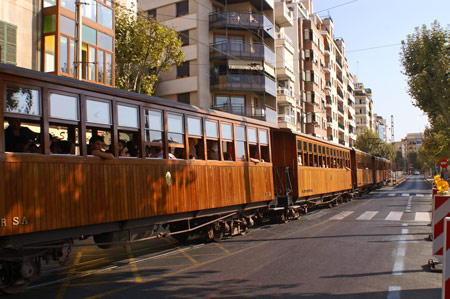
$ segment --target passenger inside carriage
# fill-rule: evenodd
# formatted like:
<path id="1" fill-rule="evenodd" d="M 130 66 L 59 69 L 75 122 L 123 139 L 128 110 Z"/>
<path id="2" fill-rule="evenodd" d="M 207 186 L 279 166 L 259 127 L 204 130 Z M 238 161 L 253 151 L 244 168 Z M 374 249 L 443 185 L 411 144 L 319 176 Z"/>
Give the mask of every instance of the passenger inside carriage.
<path id="1" fill-rule="evenodd" d="M 90 139 L 89 142 L 89 146 L 88 153 L 92 155 L 97 156 L 103 159 L 114 159 L 114 155 L 113 154 L 104 152 L 102 148 L 103 147 L 104 141 L 103 137 L 97 135 L 93 135 Z"/>
<path id="2" fill-rule="evenodd" d="M 147 157 L 154 159 L 163 159 L 164 157 L 163 151 L 161 146 L 150 146 L 152 147 L 146 146 L 147 153 Z"/>
<path id="3" fill-rule="evenodd" d="M 10 118 L 6 121 L 8 121 L 8 126 L 5 131 L 5 150 L 8 152 L 26 152 L 27 146 L 32 143 L 36 143 L 40 134 L 34 132 L 27 127 L 23 127 L 20 118 Z"/>

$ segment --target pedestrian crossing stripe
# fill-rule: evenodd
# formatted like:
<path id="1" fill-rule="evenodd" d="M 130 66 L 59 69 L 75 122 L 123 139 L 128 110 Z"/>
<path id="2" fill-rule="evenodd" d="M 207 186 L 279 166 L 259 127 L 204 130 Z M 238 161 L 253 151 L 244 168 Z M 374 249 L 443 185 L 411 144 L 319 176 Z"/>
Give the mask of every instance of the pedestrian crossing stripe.
<path id="1" fill-rule="evenodd" d="M 409 196 L 409 193 L 401 193 L 403 194 L 400 196 L 405 197 Z"/>
<path id="2" fill-rule="evenodd" d="M 392 211 L 385 217 L 381 219 L 375 216 L 379 214 L 379 211 L 367 211 L 354 219 L 361 221 L 362 220 L 374 220 L 397 221 L 401 221 L 403 216 L 406 214 L 410 214 L 412 212 L 409 210 L 407 210 L 406 213 L 401 211 Z M 431 222 L 430 212 L 414 212 L 414 216 L 413 219 L 408 219 L 408 221 L 425 222 Z M 354 213 L 354 211 L 343 211 L 331 217 L 330 220 L 342 220 L 348 217 Z"/>
<path id="3" fill-rule="evenodd" d="M 390 197 L 394 197 L 396 195 L 393 193 L 387 195 Z"/>

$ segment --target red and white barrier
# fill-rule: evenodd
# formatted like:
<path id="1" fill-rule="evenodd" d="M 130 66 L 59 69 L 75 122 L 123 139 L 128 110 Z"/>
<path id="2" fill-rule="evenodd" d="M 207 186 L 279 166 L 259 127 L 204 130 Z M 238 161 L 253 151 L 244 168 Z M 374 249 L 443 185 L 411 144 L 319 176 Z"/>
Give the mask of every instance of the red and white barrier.
<path id="1" fill-rule="evenodd" d="M 442 271 L 443 275 L 442 299 L 450 299 L 450 226 L 449 228 L 450 222 L 450 217 L 446 217 L 444 220 L 444 234 L 445 236 L 444 249 L 445 255 L 444 253 L 443 273 Z"/>
<path id="2" fill-rule="evenodd" d="M 434 201 L 432 225 L 433 237 L 433 254 L 442 264 L 443 260 L 443 248 L 445 236 L 444 233 L 444 221 L 445 217 L 450 217 L 450 195 L 434 195 Z"/>
<path id="3" fill-rule="evenodd" d="M 434 217 L 435 203 L 435 198 L 434 198 L 438 191 L 436 187 L 434 182 L 433 181 L 432 196 L 432 210 L 431 217 L 433 222 Z"/>

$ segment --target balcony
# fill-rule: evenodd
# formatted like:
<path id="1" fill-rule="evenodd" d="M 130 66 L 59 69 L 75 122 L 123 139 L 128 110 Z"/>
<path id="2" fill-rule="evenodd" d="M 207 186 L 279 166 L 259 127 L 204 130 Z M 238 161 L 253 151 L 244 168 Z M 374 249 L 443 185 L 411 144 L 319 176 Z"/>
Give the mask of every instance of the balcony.
<path id="1" fill-rule="evenodd" d="M 341 75 L 337 74 L 336 76 L 340 83 L 343 84 L 343 80 Z"/>
<path id="2" fill-rule="evenodd" d="M 345 130 L 345 127 L 343 123 L 339 122 L 338 125 L 339 129 L 344 130 Z"/>
<path id="3" fill-rule="evenodd" d="M 260 105 L 256 104 L 252 105 L 234 104 L 230 105 L 231 104 L 223 104 L 221 105 L 212 105 L 211 108 L 217 110 L 230 113 L 232 114 L 244 116 L 265 121 L 275 124 L 277 124 L 277 118 L 276 111 L 268 105 Z"/>
<path id="4" fill-rule="evenodd" d="M 286 2 L 282 1 L 284 2 L 276 2 L 275 5 L 275 23 L 280 27 L 289 27 L 293 26 L 294 22 L 293 20 L 293 16 L 292 12 L 288 9 Z"/>
<path id="5" fill-rule="evenodd" d="M 244 2 L 250 2 L 256 9 L 260 10 L 264 10 L 273 9 L 274 7 L 274 0 L 245 0 L 247 1 L 239 0 L 218 0 L 216 1 L 225 5 L 226 4 L 230 5 Z"/>
<path id="6" fill-rule="evenodd" d="M 333 141 L 333 136 L 331 135 L 329 135 L 328 138 L 329 141 Z"/>
<path id="7" fill-rule="evenodd" d="M 275 66 L 275 53 L 262 43 L 251 44 L 247 43 L 237 42 L 223 42 L 212 44 L 210 48 L 210 59 L 221 59 L 236 58 L 248 60 L 263 60 L 271 66 Z M 249 63 L 249 69 L 251 69 L 251 63 Z"/>
<path id="8" fill-rule="evenodd" d="M 339 139 L 339 144 L 346 146 L 345 145 L 345 140 L 343 139 Z"/>
<path id="9" fill-rule="evenodd" d="M 290 90 L 286 88 L 280 88 L 280 86 L 277 90 L 277 102 L 281 103 L 286 102 L 290 104 L 295 107 L 296 106 L 296 102 L 294 97 L 294 93 Z"/>
<path id="10" fill-rule="evenodd" d="M 327 72 L 331 72 L 332 67 L 331 64 L 332 63 L 326 63 L 322 68 L 323 71 Z"/>
<path id="11" fill-rule="evenodd" d="M 338 106 L 338 111 L 343 114 L 344 114 L 344 108 L 342 106 Z"/>
<path id="12" fill-rule="evenodd" d="M 326 108 L 332 108 L 332 101 L 330 96 L 327 96 L 326 99 Z"/>
<path id="13" fill-rule="evenodd" d="M 337 64 L 339 65 L 342 70 L 343 65 L 342 67 L 342 63 L 340 59 L 336 59 Z"/>
<path id="14" fill-rule="evenodd" d="M 285 115 L 279 115 L 278 118 L 278 123 L 283 122 L 295 125 L 295 116 Z"/>
<path id="15" fill-rule="evenodd" d="M 265 92 L 275 97 L 276 97 L 276 83 L 271 79 L 263 75 L 234 74 L 228 74 L 224 75 L 212 76 L 210 79 L 210 83 L 211 91 L 252 91 L 261 93 Z"/>
<path id="16" fill-rule="evenodd" d="M 342 91 L 338 88 L 337 91 L 337 93 L 343 101 L 344 97 L 344 96 Z"/>
<path id="17" fill-rule="evenodd" d="M 325 89 L 331 90 L 331 81 L 326 81 Z"/>
<path id="18" fill-rule="evenodd" d="M 273 39 L 275 39 L 275 33 L 274 24 L 266 17 L 263 14 L 244 11 L 223 11 L 221 12 L 211 13 L 209 16 L 209 25 L 210 29 L 222 29 L 227 28 L 247 30 L 253 30 L 255 31 L 263 29 L 266 34 Z"/>

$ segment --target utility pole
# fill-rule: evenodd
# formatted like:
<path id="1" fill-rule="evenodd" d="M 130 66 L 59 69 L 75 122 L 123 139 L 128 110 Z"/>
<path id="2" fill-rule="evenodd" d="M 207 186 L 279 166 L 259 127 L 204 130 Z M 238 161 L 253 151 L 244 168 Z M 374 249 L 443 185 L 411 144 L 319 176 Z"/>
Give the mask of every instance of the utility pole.
<path id="1" fill-rule="evenodd" d="M 394 135 L 394 118 L 392 114 L 391 117 L 391 141 L 392 143 L 395 142 Z"/>
<path id="2" fill-rule="evenodd" d="M 75 35 L 76 39 L 75 48 L 75 60 L 74 58 L 75 70 L 74 75 L 76 79 L 81 80 L 82 78 L 82 5 L 87 3 L 85 3 L 80 1 L 76 1 L 75 14 Z"/>

